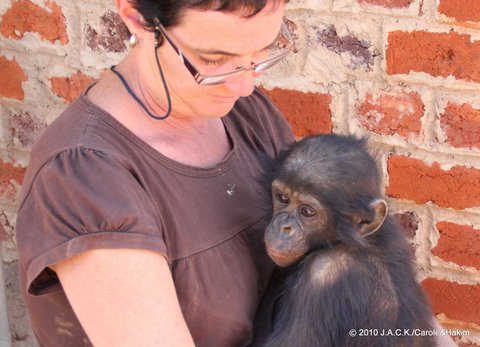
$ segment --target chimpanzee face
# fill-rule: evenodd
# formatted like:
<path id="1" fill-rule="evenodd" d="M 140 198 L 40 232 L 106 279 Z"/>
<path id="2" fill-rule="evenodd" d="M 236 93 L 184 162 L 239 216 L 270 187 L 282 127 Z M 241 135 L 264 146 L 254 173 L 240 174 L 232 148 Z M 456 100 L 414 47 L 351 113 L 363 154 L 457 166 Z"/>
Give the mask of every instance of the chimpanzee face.
<path id="1" fill-rule="evenodd" d="M 328 222 L 325 208 L 316 198 L 311 195 L 294 191 L 286 184 L 279 180 L 275 180 L 272 184 L 273 212 L 273 218 L 266 231 L 265 238 L 268 253 L 274 262 L 280 266 L 288 266 L 301 258 L 308 250 L 322 232 Z"/>

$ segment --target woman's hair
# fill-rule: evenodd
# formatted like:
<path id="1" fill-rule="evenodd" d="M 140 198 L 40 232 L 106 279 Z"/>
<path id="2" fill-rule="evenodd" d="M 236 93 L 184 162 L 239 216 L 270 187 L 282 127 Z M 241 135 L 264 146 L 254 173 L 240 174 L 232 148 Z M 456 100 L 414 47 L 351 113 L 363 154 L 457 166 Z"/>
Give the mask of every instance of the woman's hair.
<path id="1" fill-rule="evenodd" d="M 259 12 L 265 7 L 267 3 L 271 2 L 275 4 L 282 2 L 286 2 L 289 0 L 130 0 L 132 4 L 143 17 L 146 22 L 146 28 L 154 28 L 153 18 L 157 17 L 164 27 L 175 26 L 180 20 L 183 10 L 188 8 L 192 9 L 211 10 L 226 12 L 232 12 L 238 10 L 244 11 L 246 17 L 253 16 Z"/>

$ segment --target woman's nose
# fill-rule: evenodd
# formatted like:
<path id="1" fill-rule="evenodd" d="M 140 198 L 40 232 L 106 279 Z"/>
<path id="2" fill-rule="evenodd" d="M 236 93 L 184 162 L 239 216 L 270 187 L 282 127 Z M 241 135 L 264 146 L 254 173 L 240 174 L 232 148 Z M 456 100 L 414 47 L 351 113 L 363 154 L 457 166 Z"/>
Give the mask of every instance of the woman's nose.
<path id="1" fill-rule="evenodd" d="M 237 95 L 241 97 L 249 96 L 253 92 L 255 84 L 255 78 L 259 76 L 259 74 L 252 70 L 248 70 L 236 76 L 233 76 L 225 82 L 226 87 L 231 91 Z"/>

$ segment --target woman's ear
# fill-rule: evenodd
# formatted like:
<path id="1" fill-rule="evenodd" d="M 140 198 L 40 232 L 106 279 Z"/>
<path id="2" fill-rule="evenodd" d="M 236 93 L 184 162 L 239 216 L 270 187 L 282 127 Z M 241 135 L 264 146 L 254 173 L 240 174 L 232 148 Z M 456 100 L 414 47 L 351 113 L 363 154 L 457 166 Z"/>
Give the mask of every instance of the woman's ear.
<path id="1" fill-rule="evenodd" d="M 145 33 L 144 27 L 145 23 L 143 16 L 134 8 L 132 4 L 132 0 L 115 0 L 115 4 L 118 12 L 122 20 L 128 28 L 131 34 L 135 34 L 139 40 L 141 39 Z"/>

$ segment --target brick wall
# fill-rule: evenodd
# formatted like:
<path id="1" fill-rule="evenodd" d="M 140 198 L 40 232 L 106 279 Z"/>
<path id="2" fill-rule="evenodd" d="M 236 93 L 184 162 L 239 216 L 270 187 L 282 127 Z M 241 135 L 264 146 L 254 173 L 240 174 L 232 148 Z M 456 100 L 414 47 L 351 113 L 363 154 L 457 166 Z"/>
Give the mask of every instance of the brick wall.
<path id="1" fill-rule="evenodd" d="M 288 25 L 294 36 L 298 51 L 259 82 L 284 112 L 299 137 L 320 132 L 350 133 L 368 136 L 384 172 L 386 193 L 392 210 L 412 240 L 412 249 L 417 257 L 419 278 L 429 295 L 438 318 L 445 327 L 468 330 L 471 336 L 455 337 L 461 346 L 480 346 L 480 32 L 480 2 L 469 0 L 290 0 L 287 13 Z M 42 131 L 88 83 L 99 77 L 104 69 L 118 61 L 126 51 L 127 32 L 113 11 L 113 1 L 91 0 L 76 1 L 60 0 L 2 0 L 0 7 L 0 235 L 7 286 L 10 323 L 16 346 L 35 346 L 20 297 L 16 278 L 15 205 L 32 144 Z"/>

